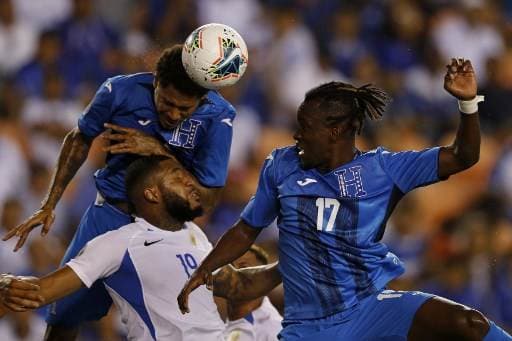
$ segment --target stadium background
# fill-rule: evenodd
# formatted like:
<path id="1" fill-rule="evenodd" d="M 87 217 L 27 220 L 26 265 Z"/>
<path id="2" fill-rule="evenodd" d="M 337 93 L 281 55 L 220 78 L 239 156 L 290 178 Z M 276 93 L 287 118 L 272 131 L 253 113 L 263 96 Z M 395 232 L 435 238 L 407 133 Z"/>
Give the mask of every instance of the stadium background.
<path id="1" fill-rule="evenodd" d="M 391 287 L 405 289 L 418 289 L 440 294 L 482 310 L 500 324 L 512 331 L 512 116 L 512 1 L 470 0 L 455 1 L 443 0 L 344 1 L 336 0 L 41 0 L 1 0 L 0 5 L 0 228 L 2 235 L 36 210 L 46 191 L 62 138 L 72 128 L 101 81 L 113 75 L 151 70 L 162 48 L 181 41 L 198 25 L 210 22 L 221 22 L 236 28 L 245 39 L 250 51 L 250 67 L 240 83 L 221 92 L 237 107 L 229 180 L 218 208 L 199 222 L 213 242 L 235 221 L 243 206 L 255 189 L 261 162 L 273 148 L 291 143 L 296 108 L 306 90 L 320 83 L 335 79 L 362 85 L 370 82 L 387 90 L 394 97 L 382 121 L 367 126 L 359 141 L 359 147 L 366 150 L 381 144 L 393 150 L 416 149 L 451 142 L 458 119 L 456 101 L 441 88 L 445 66 L 451 56 L 470 58 L 476 70 L 480 92 L 487 97 L 481 108 L 483 138 L 480 161 L 475 167 L 442 183 L 415 191 L 403 200 L 388 224 L 385 240 L 393 251 L 406 263 L 407 273 Z M 102 165 L 101 141 L 96 141 L 87 162 L 67 190 L 56 211 L 57 218 L 50 234 L 42 240 L 35 231 L 29 244 L 16 254 L 11 253 L 15 241 L 0 243 L 0 272 L 41 275 L 56 267 L 80 217 L 95 195 L 92 171 Z M 0 340 L 39 338 L 44 327 L 41 314 L 25 313 L 0 321 Z M 121 331 L 114 313 L 111 318 L 84 328 L 82 340 L 111 339 Z M 277 230 L 270 227 L 260 239 L 270 252 L 275 250 Z"/>

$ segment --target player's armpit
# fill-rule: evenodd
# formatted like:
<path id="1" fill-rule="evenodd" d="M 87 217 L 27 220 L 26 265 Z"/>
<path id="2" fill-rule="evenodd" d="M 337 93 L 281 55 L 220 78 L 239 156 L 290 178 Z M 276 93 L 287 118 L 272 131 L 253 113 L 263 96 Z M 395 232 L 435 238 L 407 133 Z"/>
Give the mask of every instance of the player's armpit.
<path id="1" fill-rule="evenodd" d="M 255 267 L 236 269 L 230 265 L 224 267 L 214 274 L 213 281 L 213 291 L 214 295 L 226 298 L 230 300 L 251 300 L 265 295 L 277 286 L 282 280 L 281 275 L 278 269 L 278 263 L 276 262 L 271 264 Z"/>
<path id="2" fill-rule="evenodd" d="M 40 279 L 40 294 L 43 298 L 44 302 L 43 305 L 49 304 L 74 292 L 78 290 L 84 286 L 81 280 L 75 272 L 69 266 L 65 266 L 57 270 Z"/>

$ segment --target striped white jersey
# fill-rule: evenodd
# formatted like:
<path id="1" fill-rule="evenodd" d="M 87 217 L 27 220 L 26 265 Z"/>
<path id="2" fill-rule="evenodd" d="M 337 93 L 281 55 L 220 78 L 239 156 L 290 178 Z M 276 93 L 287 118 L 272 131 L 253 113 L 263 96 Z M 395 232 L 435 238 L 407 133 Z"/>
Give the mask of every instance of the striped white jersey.
<path id="1" fill-rule="evenodd" d="M 198 226 L 192 223 L 186 223 L 184 229 L 173 232 L 160 229 L 137 217 L 134 223 L 126 225 L 119 229 L 104 234 L 90 241 L 76 258 L 66 263 L 88 288 L 97 280 L 103 279 L 104 284 L 120 311 L 122 320 L 127 326 L 129 340 L 198 340 L 205 341 L 222 339 L 225 326 L 219 315 L 211 292 L 202 285 L 189 296 L 190 313 L 183 315 L 178 309 L 177 296 L 191 274 L 212 248 L 206 236 Z"/>
<path id="2" fill-rule="evenodd" d="M 232 321 L 228 321 L 226 329 L 226 334 L 231 338 L 228 340 L 239 341 L 273 341 L 278 339 L 277 336 L 282 329 L 281 325 L 282 317 L 267 297 L 264 297 L 262 304 L 248 315 L 246 317 Z"/>

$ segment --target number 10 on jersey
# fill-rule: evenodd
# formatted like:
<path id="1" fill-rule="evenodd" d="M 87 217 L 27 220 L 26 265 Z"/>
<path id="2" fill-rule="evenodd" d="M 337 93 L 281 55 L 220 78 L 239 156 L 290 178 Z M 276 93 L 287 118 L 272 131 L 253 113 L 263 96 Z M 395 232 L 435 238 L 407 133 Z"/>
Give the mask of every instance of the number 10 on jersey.
<path id="1" fill-rule="evenodd" d="M 340 204 L 338 200 L 331 198 L 319 198 L 316 200 L 317 212 L 317 230 L 320 231 L 325 230 L 323 231 L 329 232 L 333 230 Z M 328 220 L 325 225 L 324 212 L 330 212 Z"/>
<path id="2" fill-rule="evenodd" d="M 176 256 L 180 261 L 188 278 L 190 278 L 191 272 L 197 268 L 197 263 L 194 257 L 189 253 L 184 253 L 186 254 L 177 254 Z"/>

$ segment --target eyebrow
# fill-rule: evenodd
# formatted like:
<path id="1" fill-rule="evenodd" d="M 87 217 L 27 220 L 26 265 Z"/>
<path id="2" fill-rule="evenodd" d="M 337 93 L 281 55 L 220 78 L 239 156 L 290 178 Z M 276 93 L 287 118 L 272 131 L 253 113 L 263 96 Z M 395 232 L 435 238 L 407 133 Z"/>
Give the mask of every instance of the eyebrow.
<path id="1" fill-rule="evenodd" d="M 186 110 L 190 109 L 195 105 L 193 104 L 192 104 L 188 106 L 180 106 L 176 105 L 174 101 L 172 100 L 171 100 L 163 95 L 161 95 L 161 97 L 163 100 L 165 102 L 181 110 Z"/>
<path id="2" fill-rule="evenodd" d="M 171 174 L 173 174 L 182 170 L 181 168 L 177 167 L 174 168 L 170 170 Z"/>
<path id="3" fill-rule="evenodd" d="M 174 103 L 175 102 L 164 97 L 163 98 L 164 102 L 166 102 L 166 104 L 169 104 L 181 110 L 187 110 L 191 109 L 194 105 L 193 104 L 188 106 L 179 106 Z"/>

